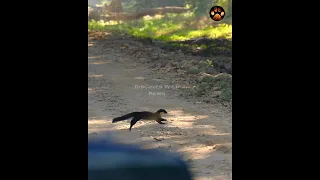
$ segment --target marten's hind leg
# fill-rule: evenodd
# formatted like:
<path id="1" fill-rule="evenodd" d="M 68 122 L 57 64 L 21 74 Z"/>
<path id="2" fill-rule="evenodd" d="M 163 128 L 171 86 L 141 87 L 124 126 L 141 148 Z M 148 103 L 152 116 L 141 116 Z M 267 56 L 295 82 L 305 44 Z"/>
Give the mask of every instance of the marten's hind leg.
<path id="1" fill-rule="evenodd" d="M 129 131 L 131 131 L 131 129 L 136 123 L 136 122 L 140 120 L 142 118 L 137 118 L 135 117 L 131 120 L 130 125 Z"/>

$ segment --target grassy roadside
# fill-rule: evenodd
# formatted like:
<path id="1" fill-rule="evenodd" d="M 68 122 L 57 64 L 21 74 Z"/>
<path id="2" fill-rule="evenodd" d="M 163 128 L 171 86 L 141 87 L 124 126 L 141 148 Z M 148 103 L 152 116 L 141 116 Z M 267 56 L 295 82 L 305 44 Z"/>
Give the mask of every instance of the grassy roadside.
<path id="1" fill-rule="evenodd" d="M 194 19 L 192 13 L 185 13 L 181 14 L 173 14 L 157 15 L 153 17 L 147 16 L 140 20 L 117 24 L 113 21 L 108 22 L 91 20 L 88 24 L 88 30 L 113 31 L 121 31 L 137 37 L 151 37 L 152 39 L 164 41 L 178 41 L 185 40 L 202 37 L 213 38 L 231 38 L 232 26 L 227 24 L 220 24 L 216 27 L 209 26 L 209 25 L 205 23 L 212 21 L 207 18 L 203 18 L 201 22 L 197 23 L 201 25 L 195 25 L 197 20 Z M 200 30 L 198 26 L 202 26 Z"/>
<path id="2" fill-rule="evenodd" d="M 224 24 L 220 24 L 214 27 L 207 23 L 206 17 L 199 21 L 195 20 L 192 13 L 184 13 L 182 14 L 171 14 L 159 15 L 152 17 L 146 16 L 142 19 L 124 23 L 123 21 L 119 24 L 112 21 L 108 22 L 98 21 L 99 22 L 93 20 L 88 23 L 88 29 L 97 31 L 122 32 L 135 37 L 146 38 L 151 38 L 155 40 L 166 42 L 176 41 L 180 41 L 204 37 L 211 39 L 232 39 L 232 26 L 226 23 Z M 196 80 L 193 83 L 193 88 L 189 89 L 184 93 L 189 96 L 198 97 L 208 102 L 216 101 L 229 103 L 232 102 L 232 75 L 221 71 L 220 66 L 227 64 L 228 66 L 232 65 L 232 57 L 220 56 L 212 57 L 205 60 L 202 60 L 193 65 L 190 64 L 186 70 L 186 74 L 194 75 Z M 219 44 L 215 44 L 212 46 L 219 48 L 224 48 Z M 179 44 L 178 42 L 177 46 L 187 46 L 190 44 Z M 186 59 L 182 61 L 189 61 Z"/>

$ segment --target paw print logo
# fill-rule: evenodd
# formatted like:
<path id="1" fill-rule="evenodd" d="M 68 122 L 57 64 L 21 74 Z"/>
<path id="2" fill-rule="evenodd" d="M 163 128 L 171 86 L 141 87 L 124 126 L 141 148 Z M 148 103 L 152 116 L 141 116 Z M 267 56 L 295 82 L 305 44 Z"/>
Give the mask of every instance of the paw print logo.
<path id="1" fill-rule="evenodd" d="M 211 8 L 209 14 L 212 20 L 213 19 L 215 21 L 220 21 L 224 18 L 225 14 L 225 12 L 223 8 L 219 6 L 215 6 Z"/>

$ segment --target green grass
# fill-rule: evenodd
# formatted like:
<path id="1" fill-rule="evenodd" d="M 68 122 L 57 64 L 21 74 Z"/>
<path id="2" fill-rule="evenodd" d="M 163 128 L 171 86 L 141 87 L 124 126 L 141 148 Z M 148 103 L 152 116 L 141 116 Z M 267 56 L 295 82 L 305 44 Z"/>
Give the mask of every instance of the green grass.
<path id="1" fill-rule="evenodd" d="M 167 41 L 173 41 L 186 40 L 206 36 L 210 38 L 217 38 L 222 37 L 227 38 L 231 38 L 232 26 L 225 24 L 220 24 L 216 27 L 206 25 L 201 29 L 190 24 L 195 21 L 192 13 L 186 13 L 182 14 L 167 14 L 163 16 L 158 15 L 153 17 L 147 16 L 140 20 L 128 22 L 122 22 L 118 25 L 115 21 L 106 22 L 100 21 L 97 22 L 93 20 L 88 23 L 88 30 L 113 31 L 121 31 L 137 37 L 150 37 L 156 40 Z"/>

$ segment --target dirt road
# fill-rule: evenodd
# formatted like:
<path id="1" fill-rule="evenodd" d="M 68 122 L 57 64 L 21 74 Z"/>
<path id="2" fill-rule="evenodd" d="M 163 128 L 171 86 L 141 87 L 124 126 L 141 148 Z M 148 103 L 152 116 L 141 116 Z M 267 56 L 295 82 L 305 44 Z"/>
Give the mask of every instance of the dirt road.
<path id="1" fill-rule="evenodd" d="M 182 87 L 184 85 L 175 84 L 163 74 L 153 69 L 147 68 L 146 64 L 142 64 L 138 62 L 128 52 L 120 50 L 124 40 L 111 39 L 106 41 L 89 41 L 88 48 L 88 133 L 100 134 L 104 132 L 118 140 L 125 143 L 129 143 L 140 144 L 147 148 L 159 148 L 180 153 L 183 158 L 190 164 L 197 180 L 227 180 L 232 179 L 232 138 L 231 133 L 232 125 L 231 114 L 215 105 L 204 104 L 197 102 L 189 102 L 176 95 L 179 90 L 176 86 Z M 129 125 L 128 121 L 124 121 L 112 124 L 110 119 L 124 114 L 128 112 L 145 110 L 150 111 L 155 111 L 161 108 L 167 109 L 168 113 L 164 118 L 168 119 L 165 125 L 161 125 L 154 122 L 138 122 L 133 128 L 131 132 L 128 131 Z M 175 85 L 169 87 L 165 85 Z M 157 137 L 158 141 L 153 138 Z"/>

